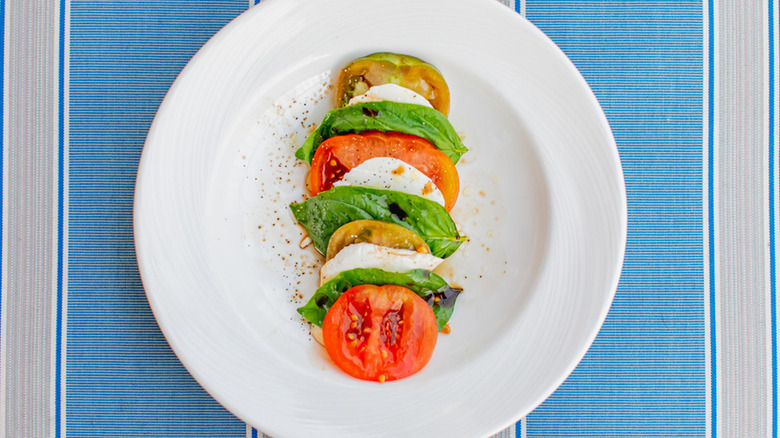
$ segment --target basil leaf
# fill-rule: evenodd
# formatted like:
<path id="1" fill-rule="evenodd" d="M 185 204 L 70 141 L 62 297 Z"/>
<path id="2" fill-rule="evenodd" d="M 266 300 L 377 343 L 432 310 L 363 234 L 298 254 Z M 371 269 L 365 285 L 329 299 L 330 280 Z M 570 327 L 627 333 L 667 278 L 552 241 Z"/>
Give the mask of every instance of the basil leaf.
<path id="1" fill-rule="evenodd" d="M 304 318 L 317 326 L 321 326 L 326 313 L 339 297 L 345 292 L 355 286 L 366 284 L 381 286 L 386 285 L 394 285 L 406 287 L 425 300 L 431 307 L 437 320 L 438 329 L 442 330 L 451 317 L 457 297 L 462 292 L 462 288 L 453 288 L 441 277 L 429 271 L 420 269 L 402 273 L 393 273 L 374 268 L 364 269 L 360 268 L 342 272 L 332 279 L 322 285 L 305 305 L 297 309 Z"/>
<path id="2" fill-rule="evenodd" d="M 418 234 L 429 246 L 433 255 L 442 258 L 448 257 L 454 253 L 465 238 L 459 234 L 455 224 L 448 212 L 438 203 L 416 196 L 396 191 L 354 186 L 339 186 L 323 192 L 303 202 L 289 205 L 293 214 L 297 220 L 307 231 L 316 249 L 325 255 L 331 235 L 341 226 L 353 221 L 363 219 L 375 219 L 400 225 Z"/>
<path id="3" fill-rule="evenodd" d="M 421 137 L 429 141 L 450 158 L 456 164 L 461 156 L 468 151 L 446 116 L 434 109 L 421 105 L 385 101 L 362 103 L 330 111 L 319 126 L 306 140 L 295 154 L 298 159 L 311 163 L 313 156 L 320 144 L 328 138 L 351 133 L 359 133 L 370 130 L 400 132 Z"/>

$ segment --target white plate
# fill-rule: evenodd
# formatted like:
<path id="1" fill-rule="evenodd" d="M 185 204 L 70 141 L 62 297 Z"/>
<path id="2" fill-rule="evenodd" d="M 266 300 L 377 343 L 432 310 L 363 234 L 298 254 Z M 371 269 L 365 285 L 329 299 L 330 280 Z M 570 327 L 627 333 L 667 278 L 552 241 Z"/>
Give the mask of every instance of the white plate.
<path id="1" fill-rule="evenodd" d="M 266 0 L 229 24 L 198 52 L 169 91 L 154 122 L 143 153 L 136 190 L 135 227 L 138 260 L 149 302 L 170 344 L 197 381 L 224 406 L 255 427 L 275 437 L 453 436 L 486 437 L 507 427 L 541 403 L 566 378 L 590 346 L 610 306 L 620 273 L 626 234 L 625 189 L 616 147 L 603 113 L 582 77 L 557 47 L 535 27 L 495 0 L 342 0 L 336 1 Z M 351 379 L 339 371 L 312 339 L 295 311 L 314 291 L 320 260 L 311 248 L 299 248 L 302 233 L 289 212 L 288 203 L 303 199 L 306 167 L 294 159 L 293 152 L 333 103 L 329 83 L 345 61 L 379 50 L 414 54 L 438 66 L 452 92 L 451 121 L 471 150 L 460 162 L 461 194 L 452 216 L 471 240 L 449 260 L 444 276 L 465 288 L 451 321 L 452 334 L 440 336 L 433 359 L 424 370 L 405 380 L 380 384 Z"/>

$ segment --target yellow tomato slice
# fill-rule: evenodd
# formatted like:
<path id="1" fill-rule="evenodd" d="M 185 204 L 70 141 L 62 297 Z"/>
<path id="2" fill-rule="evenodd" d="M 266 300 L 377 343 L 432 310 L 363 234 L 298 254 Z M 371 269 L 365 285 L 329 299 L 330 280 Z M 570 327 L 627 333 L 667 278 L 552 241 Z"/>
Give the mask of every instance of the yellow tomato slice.
<path id="1" fill-rule="evenodd" d="M 365 93 L 372 86 L 392 83 L 414 91 L 426 98 L 433 107 L 445 115 L 449 114 L 450 96 L 448 87 L 441 73 L 433 66 L 418 58 L 406 55 L 385 52 L 381 52 L 357 59 L 348 64 L 341 72 L 337 81 L 337 107 L 344 107 L 352 97 Z"/>

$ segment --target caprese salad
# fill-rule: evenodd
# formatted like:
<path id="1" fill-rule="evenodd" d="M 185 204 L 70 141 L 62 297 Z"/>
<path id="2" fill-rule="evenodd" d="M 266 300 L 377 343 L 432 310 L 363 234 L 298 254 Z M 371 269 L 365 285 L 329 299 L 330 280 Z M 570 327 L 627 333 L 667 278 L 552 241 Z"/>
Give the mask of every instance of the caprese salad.
<path id="1" fill-rule="evenodd" d="M 442 261 L 453 254 L 465 240 L 449 213 L 457 201 L 460 186 L 456 163 L 467 150 L 447 118 L 450 102 L 449 88 L 438 69 L 418 58 L 392 53 L 376 53 L 352 61 L 338 74 L 335 106 L 296 152 L 296 157 L 311 164 L 307 183 L 313 196 L 302 202 L 289 205 L 295 218 L 305 228 L 315 248 L 326 257 L 320 272 L 320 286 L 298 311 L 312 326 L 312 336 L 323 344 L 332 361 L 347 374 L 360 379 L 382 382 L 408 377 L 423 368 L 432 356 L 439 332 L 447 329 L 457 296 L 463 291 L 433 272 Z"/>

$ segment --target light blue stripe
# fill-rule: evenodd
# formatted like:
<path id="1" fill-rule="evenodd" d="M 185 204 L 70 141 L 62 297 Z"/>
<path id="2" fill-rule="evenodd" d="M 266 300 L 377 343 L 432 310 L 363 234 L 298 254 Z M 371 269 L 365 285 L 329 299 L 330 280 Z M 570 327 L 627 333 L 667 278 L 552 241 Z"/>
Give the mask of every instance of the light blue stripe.
<path id="1" fill-rule="evenodd" d="M 599 100 L 612 127 L 620 153 L 626 181 L 629 222 L 625 264 L 613 306 L 593 346 L 566 382 L 544 403 L 527 417 L 526 429 L 529 437 L 695 437 L 707 434 L 706 314 L 703 189 L 707 169 L 703 168 L 704 60 L 703 6 L 701 1 L 658 0 L 647 2 L 618 2 L 607 0 L 529 0 L 526 5 L 526 16 L 560 46 L 582 73 Z"/>
<path id="2" fill-rule="evenodd" d="M 246 436 L 246 425 L 215 402 L 191 377 L 168 346 L 149 309 L 137 269 L 133 242 L 132 221 L 133 193 L 138 162 L 148 128 L 164 94 L 187 61 L 208 38 L 247 7 L 246 0 L 185 1 L 101 2 L 72 0 L 70 21 L 69 98 L 69 134 L 68 263 L 67 346 L 65 418 L 67 435 L 83 437 L 142 436 Z"/>
<path id="3" fill-rule="evenodd" d="M 774 160 L 776 152 L 775 136 L 776 132 L 776 122 L 775 105 L 776 101 L 775 66 L 776 47 L 775 36 L 777 23 L 774 18 L 774 0 L 768 0 L 768 15 L 769 19 L 768 34 L 769 92 L 769 142 L 768 146 L 769 150 L 768 174 L 769 182 L 769 227 L 770 249 L 770 294 L 772 366 L 772 436 L 778 437 L 778 389 L 777 326 L 776 250 L 775 223 L 776 218 L 775 214 L 776 202 L 775 195 L 776 185 L 775 181 L 776 171 Z"/>
<path id="4" fill-rule="evenodd" d="M 715 232 L 714 199 L 715 195 L 714 186 L 714 129 L 715 69 L 715 39 L 714 0 L 708 0 L 708 33 L 707 37 L 708 57 L 707 73 L 708 77 L 708 87 L 707 92 L 709 104 L 707 110 L 708 123 L 707 128 L 707 150 L 708 198 L 707 202 L 708 214 L 708 242 L 709 246 L 708 261 L 710 267 L 709 274 L 709 312 L 710 334 L 709 344 L 710 352 L 710 379 L 711 395 L 710 406 L 711 416 L 710 421 L 711 437 L 716 438 L 718 433 L 717 422 L 717 401 L 718 397 L 717 390 L 717 330 L 716 307 L 715 250 Z"/>

